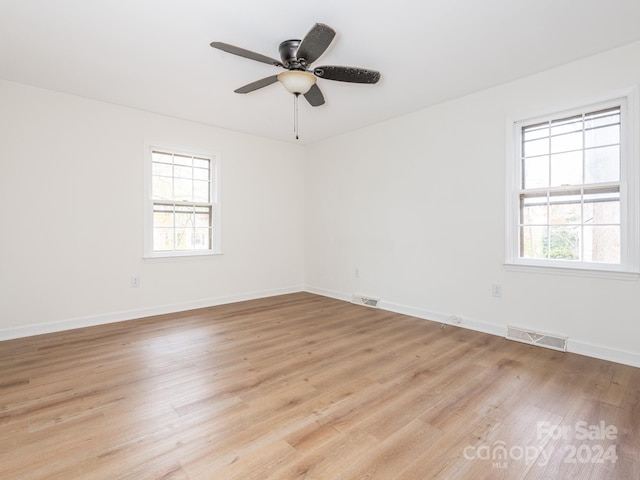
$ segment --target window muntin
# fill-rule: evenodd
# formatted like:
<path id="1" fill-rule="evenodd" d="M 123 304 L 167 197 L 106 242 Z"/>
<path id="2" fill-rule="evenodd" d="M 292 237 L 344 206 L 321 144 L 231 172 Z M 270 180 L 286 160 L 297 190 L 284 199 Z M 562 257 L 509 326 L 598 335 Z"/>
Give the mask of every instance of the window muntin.
<path id="1" fill-rule="evenodd" d="M 163 149 L 151 149 L 150 186 L 150 225 L 149 256 L 197 255 L 216 252 L 216 217 L 217 213 L 216 194 L 216 161 L 213 156 L 195 155 Z"/>

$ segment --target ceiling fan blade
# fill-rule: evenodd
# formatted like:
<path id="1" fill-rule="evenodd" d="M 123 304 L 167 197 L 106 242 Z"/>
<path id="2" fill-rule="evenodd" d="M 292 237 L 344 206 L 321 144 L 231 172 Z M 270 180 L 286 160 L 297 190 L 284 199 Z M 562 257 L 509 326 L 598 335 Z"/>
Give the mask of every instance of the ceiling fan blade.
<path id="1" fill-rule="evenodd" d="M 214 48 L 246 58 L 254 60 L 272 65 L 283 67 L 283 65 L 280 61 L 273 58 L 262 55 L 258 53 L 254 52 L 222 42 L 213 42 L 209 45 Z"/>
<path id="2" fill-rule="evenodd" d="M 313 72 L 316 76 L 325 79 L 346 82 L 359 83 L 374 84 L 378 82 L 380 78 L 380 72 L 356 67 L 332 66 L 322 66 L 314 69 Z"/>
<path id="3" fill-rule="evenodd" d="M 238 93 L 245 94 L 267 86 L 274 83 L 278 81 L 277 75 L 273 75 L 256 81 L 239 88 L 233 92 Z"/>
<path id="4" fill-rule="evenodd" d="M 317 84 L 314 84 L 308 92 L 303 95 L 307 100 L 311 106 L 315 107 L 323 105 L 325 102 L 324 97 L 322 93 Z"/>
<path id="5" fill-rule="evenodd" d="M 309 65 L 319 58 L 325 51 L 328 48 L 336 34 L 336 32 L 330 27 L 321 23 L 316 23 L 306 35 L 301 42 L 296 55 L 298 59 L 304 59 L 307 65 Z"/>

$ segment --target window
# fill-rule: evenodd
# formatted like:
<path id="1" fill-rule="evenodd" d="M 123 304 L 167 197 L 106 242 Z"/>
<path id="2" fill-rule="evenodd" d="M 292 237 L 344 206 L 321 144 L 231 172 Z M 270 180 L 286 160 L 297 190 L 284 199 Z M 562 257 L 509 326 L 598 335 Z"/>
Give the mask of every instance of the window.
<path id="1" fill-rule="evenodd" d="M 147 246 L 147 257 L 156 257 L 196 255 L 219 253 L 219 208 L 217 200 L 217 163 L 214 155 L 199 155 L 165 149 L 151 148 L 150 152 L 149 173 L 150 178 L 149 187 Z"/>
<path id="2" fill-rule="evenodd" d="M 637 190 L 635 145 L 637 134 L 630 126 L 635 123 L 630 112 L 630 97 L 543 117 L 512 123 L 513 147 L 507 160 L 508 195 L 507 202 L 507 264 L 524 266 L 563 269 L 578 272 L 606 272 L 637 273 Z"/>

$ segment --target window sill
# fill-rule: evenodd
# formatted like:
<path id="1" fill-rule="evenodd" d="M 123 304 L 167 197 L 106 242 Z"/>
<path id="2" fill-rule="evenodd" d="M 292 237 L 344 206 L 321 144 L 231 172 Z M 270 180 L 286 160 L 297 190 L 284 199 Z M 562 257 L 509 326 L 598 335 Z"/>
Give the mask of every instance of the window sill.
<path id="1" fill-rule="evenodd" d="M 147 262 L 151 263 L 162 262 L 188 261 L 199 260 L 217 257 L 223 254 L 220 252 L 215 252 L 208 251 L 204 252 L 191 252 L 163 254 L 146 254 L 143 259 L 145 263 Z"/>
<path id="2" fill-rule="evenodd" d="M 600 278 L 620 280 L 636 281 L 640 279 L 640 273 L 636 272 L 606 270 L 582 268 L 559 267 L 551 266 L 517 264 L 513 263 L 505 263 L 504 266 L 507 271 L 511 271 L 528 273 L 545 274 L 583 277 Z"/>

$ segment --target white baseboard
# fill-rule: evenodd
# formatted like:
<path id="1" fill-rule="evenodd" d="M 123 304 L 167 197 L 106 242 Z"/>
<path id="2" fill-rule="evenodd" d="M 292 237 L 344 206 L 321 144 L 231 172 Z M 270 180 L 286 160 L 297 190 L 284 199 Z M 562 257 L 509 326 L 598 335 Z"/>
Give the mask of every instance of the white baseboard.
<path id="1" fill-rule="evenodd" d="M 305 286 L 304 291 L 315 294 L 348 302 L 351 302 L 352 295 L 330 290 L 314 287 L 309 286 Z"/>
<path id="2" fill-rule="evenodd" d="M 0 329 L 0 341 L 62 331 L 130 320 L 152 316 L 179 312 L 256 299 L 304 291 L 303 286 L 251 292 L 233 295 L 159 306 L 89 316 L 48 323 L 44 323 Z"/>
<path id="3" fill-rule="evenodd" d="M 383 301 L 379 301 L 378 307 L 385 310 L 393 312 L 412 316 L 423 319 L 469 329 L 472 330 L 495 335 L 505 337 L 507 330 L 505 326 L 489 323 L 467 317 L 462 317 L 458 316 L 460 322 L 453 322 L 451 318 L 457 315 L 443 313 L 415 307 Z"/>
<path id="4" fill-rule="evenodd" d="M 580 340 L 569 338 L 567 342 L 567 351 L 578 354 L 628 365 L 636 367 L 640 367 L 640 353 L 607 347 L 608 346 L 597 345 Z"/>
<path id="5" fill-rule="evenodd" d="M 506 338 L 507 329 L 506 325 L 487 322 L 450 313 L 438 312 L 416 307 L 381 300 L 378 304 L 379 309 L 411 316 L 418 318 L 465 328 Z M 567 352 L 574 353 L 640 368 L 640 352 L 635 352 L 618 349 L 603 345 L 599 345 L 569 337 L 567 345 Z M 305 291 L 349 302 L 352 295 L 319 288 L 306 286 Z M 452 317 L 460 317 L 460 323 L 453 322 Z"/>

